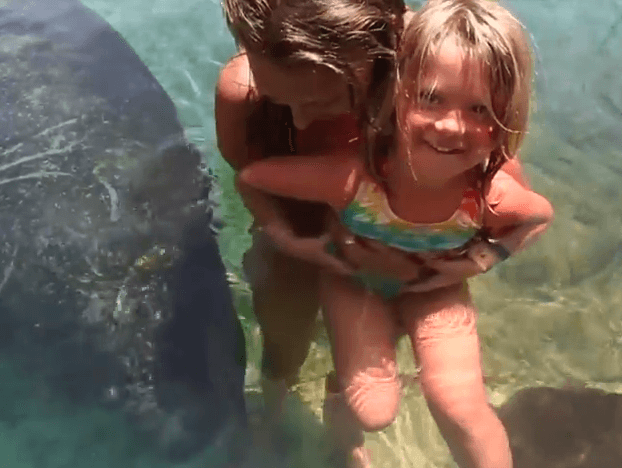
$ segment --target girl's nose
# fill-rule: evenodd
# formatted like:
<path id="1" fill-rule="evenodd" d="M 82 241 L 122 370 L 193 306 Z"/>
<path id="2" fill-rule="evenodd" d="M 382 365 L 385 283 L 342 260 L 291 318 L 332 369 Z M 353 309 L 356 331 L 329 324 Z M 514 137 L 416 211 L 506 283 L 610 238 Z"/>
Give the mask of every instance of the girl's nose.
<path id="1" fill-rule="evenodd" d="M 465 131 L 465 123 L 462 114 L 461 110 L 449 110 L 435 122 L 435 126 L 438 131 L 452 133 L 456 133 L 463 134 Z"/>

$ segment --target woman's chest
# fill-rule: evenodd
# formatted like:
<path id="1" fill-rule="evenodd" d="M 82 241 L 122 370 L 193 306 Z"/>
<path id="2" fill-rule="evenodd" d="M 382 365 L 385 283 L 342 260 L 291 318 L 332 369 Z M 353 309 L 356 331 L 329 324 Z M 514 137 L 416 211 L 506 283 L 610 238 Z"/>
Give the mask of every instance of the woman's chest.
<path id="1" fill-rule="evenodd" d="M 360 134 L 354 122 L 346 118 L 341 118 L 329 121 L 323 121 L 315 122 L 305 129 L 297 131 L 296 140 L 297 153 L 302 154 L 326 153 L 332 151 L 337 151 L 360 144 L 359 139 Z"/>

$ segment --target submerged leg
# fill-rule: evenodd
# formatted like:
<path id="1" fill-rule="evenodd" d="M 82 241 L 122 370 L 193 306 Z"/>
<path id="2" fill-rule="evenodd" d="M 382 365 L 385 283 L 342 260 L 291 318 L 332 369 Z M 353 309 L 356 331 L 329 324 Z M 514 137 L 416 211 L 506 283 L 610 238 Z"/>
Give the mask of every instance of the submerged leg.
<path id="1" fill-rule="evenodd" d="M 455 460 L 461 468 L 512 468 L 512 461 L 507 434 L 498 417 L 488 403 L 482 371 L 479 341 L 476 329 L 477 314 L 472 303 L 466 285 L 457 285 L 422 294 L 408 294 L 400 299 L 400 311 L 415 348 L 415 354 L 421 369 L 419 377 L 421 387 L 431 412 Z"/>
<path id="2" fill-rule="evenodd" d="M 297 380 L 299 370 L 306 358 L 315 329 L 319 306 L 319 270 L 313 265 L 284 255 L 275 249 L 269 240 L 263 234 L 255 234 L 253 246 L 245 256 L 244 265 L 252 286 L 254 312 L 259 323 L 263 334 L 262 385 L 264 396 L 266 422 L 273 425 L 279 422 L 289 386 Z"/>
<path id="3" fill-rule="evenodd" d="M 370 453 L 364 448 L 364 432 L 362 426 L 349 406 L 344 393 L 339 390 L 339 386 L 336 374 L 332 372 L 327 376 L 326 383 L 326 395 L 323 404 L 323 420 L 329 434 L 329 436 L 344 453 L 347 458 L 346 464 L 347 468 L 367 468 L 371 467 Z"/>
<path id="4" fill-rule="evenodd" d="M 355 285 L 348 278 L 328 276 L 322 284 L 322 298 L 324 303 L 327 328 L 330 337 L 337 378 L 337 382 L 328 382 L 327 388 L 328 392 L 325 407 L 330 430 L 345 450 L 349 452 L 355 467 L 369 467 L 369 458 L 363 447 L 362 431 L 376 431 L 384 428 L 393 422 L 398 410 L 401 389 L 398 379 L 395 358 L 395 343 L 397 335 L 397 327 L 394 315 L 389 305 L 377 296 Z"/>

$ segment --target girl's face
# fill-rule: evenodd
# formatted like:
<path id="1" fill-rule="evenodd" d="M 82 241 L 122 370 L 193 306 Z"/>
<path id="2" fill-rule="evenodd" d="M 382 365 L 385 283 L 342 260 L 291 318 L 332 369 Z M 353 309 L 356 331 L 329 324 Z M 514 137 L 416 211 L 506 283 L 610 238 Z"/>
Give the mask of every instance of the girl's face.
<path id="1" fill-rule="evenodd" d="M 293 116 L 294 125 L 301 130 L 307 128 L 312 122 L 322 120 L 330 120 L 341 115 L 351 112 L 350 94 L 346 80 L 328 67 L 313 65 L 308 65 L 292 68 L 282 67 L 263 57 L 249 53 L 248 57 L 254 83 L 258 93 L 276 104 L 289 106 Z"/>
<path id="2" fill-rule="evenodd" d="M 492 114 L 491 95 L 485 67 L 481 61 L 466 57 L 456 43 L 450 40 L 444 42 L 434 55 L 430 56 L 421 78 L 418 99 L 413 96 L 406 102 L 398 102 L 398 111 L 403 123 L 399 138 L 400 145 L 398 155 L 402 161 L 407 162 L 416 179 L 421 183 L 442 184 L 486 161 L 498 144 L 496 136 L 498 126 Z"/>

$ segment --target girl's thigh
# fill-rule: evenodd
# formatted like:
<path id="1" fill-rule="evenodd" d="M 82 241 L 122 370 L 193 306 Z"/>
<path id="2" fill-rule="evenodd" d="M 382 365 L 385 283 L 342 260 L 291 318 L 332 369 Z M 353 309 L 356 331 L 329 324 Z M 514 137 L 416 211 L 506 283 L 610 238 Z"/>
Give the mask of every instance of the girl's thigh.
<path id="1" fill-rule="evenodd" d="M 390 304 L 385 302 L 378 296 L 356 285 L 348 278 L 326 274 L 322 282 L 322 298 L 324 306 L 324 316 L 332 347 L 334 363 L 340 386 L 350 407 L 366 430 L 378 430 L 392 422 L 399 406 L 400 389 L 397 373 L 395 344 L 398 334 L 398 328 L 395 313 Z"/>
<path id="2" fill-rule="evenodd" d="M 468 412 L 479 411 L 487 402 L 482 371 L 480 346 L 476 328 L 477 313 L 474 307 L 466 283 L 426 293 L 405 295 L 399 301 L 399 312 L 412 341 L 416 359 L 420 367 L 420 384 L 432 410 L 443 413 L 450 412 L 459 418 L 461 411 L 466 417 Z"/>

